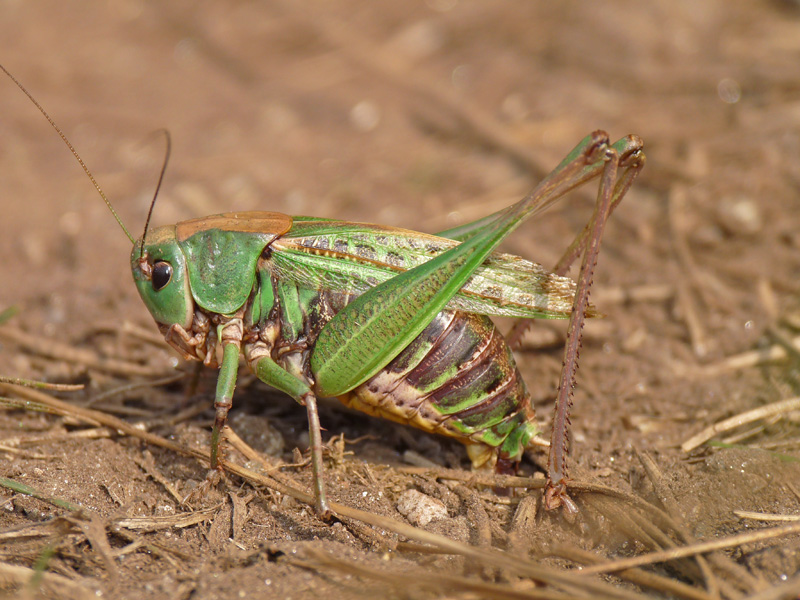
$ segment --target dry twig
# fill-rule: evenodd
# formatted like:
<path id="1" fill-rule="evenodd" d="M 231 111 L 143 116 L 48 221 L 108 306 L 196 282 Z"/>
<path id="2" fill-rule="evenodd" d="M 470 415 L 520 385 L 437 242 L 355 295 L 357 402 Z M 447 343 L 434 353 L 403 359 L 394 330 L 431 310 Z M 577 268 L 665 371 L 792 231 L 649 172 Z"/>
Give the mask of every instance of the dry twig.
<path id="1" fill-rule="evenodd" d="M 689 452 L 695 449 L 718 434 L 734 429 L 742 425 L 773 416 L 786 414 L 791 411 L 800 410 L 800 397 L 783 400 L 741 413 L 710 426 L 687 440 L 680 447 L 685 452 Z"/>

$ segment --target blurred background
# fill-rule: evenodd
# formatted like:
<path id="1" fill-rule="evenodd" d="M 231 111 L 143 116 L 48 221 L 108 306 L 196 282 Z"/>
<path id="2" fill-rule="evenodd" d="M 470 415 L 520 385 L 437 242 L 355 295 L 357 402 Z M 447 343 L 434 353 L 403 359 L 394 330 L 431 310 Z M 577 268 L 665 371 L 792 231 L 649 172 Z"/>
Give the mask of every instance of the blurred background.
<path id="1" fill-rule="evenodd" d="M 386 224 L 433 232 L 486 215 L 519 199 L 589 132 L 604 128 L 614 140 L 632 132 L 643 138 L 649 162 L 608 226 L 592 296 L 607 318 L 588 326 L 574 417 L 578 470 L 628 481 L 632 446 L 654 449 L 694 507 L 703 507 L 711 529 L 736 522 L 715 499 L 719 478 L 685 462 L 677 444 L 714 419 L 795 393 L 796 375 L 726 367 L 727 358 L 769 343 L 767 333 L 797 312 L 800 271 L 800 5 L 790 1 L 691 0 L 640 2 L 495 2 L 491 0 L 423 0 L 412 2 L 171 1 L 117 0 L 78 2 L 1 0 L 0 5 L 0 60 L 52 115 L 88 164 L 134 237 L 139 237 L 163 156 L 163 140 L 153 132 L 166 127 L 173 135 L 173 154 L 153 220 L 157 225 L 230 210 L 266 210 Z M 129 243 L 73 159 L 29 101 L 7 79 L 0 81 L 0 307 L 21 306 L 13 325 L 35 335 L 80 342 L 89 329 L 129 321 L 156 331 L 130 283 Z M 504 248 L 551 267 L 591 214 L 595 189 L 586 188 L 514 234 Z M 560 359 L 559 328 L 532 333 L 518 359 L 546 426 Z M 1 344 L 2 369 L 12 375 L 41 376 L 55 368 Z M 753 493 L 753 480 L 725 481 L 729 496 L 741 504 Z M 758 488 L 760 501 L 785 499 L 783 488 Z"/>

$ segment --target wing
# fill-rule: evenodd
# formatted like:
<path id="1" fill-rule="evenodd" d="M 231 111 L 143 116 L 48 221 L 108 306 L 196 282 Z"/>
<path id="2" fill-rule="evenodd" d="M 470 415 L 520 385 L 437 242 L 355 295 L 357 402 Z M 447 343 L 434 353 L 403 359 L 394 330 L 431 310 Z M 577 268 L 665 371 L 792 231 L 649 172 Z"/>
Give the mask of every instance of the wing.
<path id="1" fill-rule="evenodd" d="M 361 294 L 401 273 L 427 262 L 460 244 L 450 239 L 403 229 L 370 224 L 295 217 L 291 231 L 273 242 L 268 267 L 275 275 L 305 287 Z M 451 299 L 446 308 L 488 315 L 530 318 L 568 318 L 575 292 L 575 284 L 571 279 L 554 275 L 539 265 L 510 254 L 492 253 L 474 272 L 458 293 Z"/>

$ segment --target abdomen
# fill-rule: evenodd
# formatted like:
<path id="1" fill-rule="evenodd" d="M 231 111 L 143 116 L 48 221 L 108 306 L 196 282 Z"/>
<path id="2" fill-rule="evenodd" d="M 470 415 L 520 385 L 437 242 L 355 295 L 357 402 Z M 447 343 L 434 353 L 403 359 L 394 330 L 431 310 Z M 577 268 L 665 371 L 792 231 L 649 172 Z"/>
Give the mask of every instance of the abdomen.
<path id="1" fill-rule="evenodd" d="M 488 317 L 467 313 L 446 311 L 439 314 L 417 338 L 380 372 L 366 382 L 339 399 L 348 406 L 363 412 L 457 439 L 466 445 L 474 467 L 491 466 L 499 458 L 498 468 L 504 470 L 518 462 L 533 436 L 538 433 L 528 392 L 515 364 L 513 356 L 502 336 Z"/>

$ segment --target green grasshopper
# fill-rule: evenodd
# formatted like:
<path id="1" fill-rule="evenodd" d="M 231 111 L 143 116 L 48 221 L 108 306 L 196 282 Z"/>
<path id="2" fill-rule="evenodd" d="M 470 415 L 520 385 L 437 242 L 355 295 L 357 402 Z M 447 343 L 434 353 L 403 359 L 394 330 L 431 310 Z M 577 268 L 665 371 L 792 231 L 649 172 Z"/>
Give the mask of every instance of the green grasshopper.
<path id="1" fill-rule="evenodd" d="M 335 396 L 352 408 L 457 439 L 465 445 L 474 468 L 492 467 L 499 473 L 513 473 L 538 431 L 528 393 L 509 347 L 488 317 L 498 315 L 522 318 L 570 319 L 551 439 L 545 505 L 577 510 L 567 493 L 568 420 L 584 318 L 595 313 L 587 300 L 604 224 L 645 164 L 641 139 L 630 135 L 611 145 L 606 133 L 598 131 L 586 137 L 530 194 L 512 206 L 474 222 L 432 235 L 387 226 L 260 212 L 224 213 L 145 231 L 135 242 L 81 160 L 77 158 L 133 244 L 131 266 L 137 289 L 167 342 L 186 358 L 219 368 L 211 446 L 211 472 L 219 467 L 220 434 L 231 406 L 241 354 L 259 379 L 292 397 L 307 409 L 317 514 L 329 515 L 323 479 L 322 444 L 316 399 Z M 553 273 L 519 257 L 494 251 L 500 242 L 527 219 L 541 212 L 569 191 L 599 176 L 600 181 L 595 213 Z M 580 253 L 584 253 L 577 283 L 563 276 Z M 6 71 L 41 111 L 76 156 L 75 151 L 49 116 L 17 81 Z"/>

